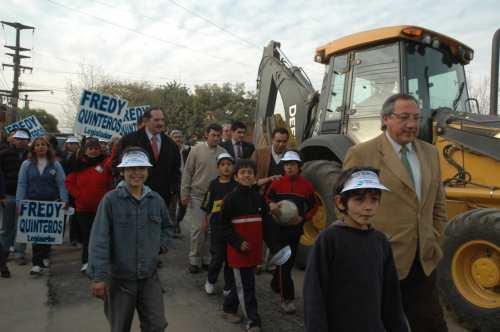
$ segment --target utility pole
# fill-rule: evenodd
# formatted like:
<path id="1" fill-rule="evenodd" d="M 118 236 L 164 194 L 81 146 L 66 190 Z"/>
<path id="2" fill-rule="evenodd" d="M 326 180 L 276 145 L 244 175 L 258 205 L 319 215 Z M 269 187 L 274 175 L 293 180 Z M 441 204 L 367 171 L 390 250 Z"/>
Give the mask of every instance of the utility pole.
<path id="1" fill-rule="evenodd" d="M 12 116 L 11 122 L 17 121 L 17 112 L 19 97 L 20 92 L 34 92 L 51 91 L 48 90 L 19 89 L 20 84 L 19 80 L 20 78 L 21 70 L 28 70 L 31 72 L 34 68 L 21 65 L 21 60 L 29 58 L 31 57 L 20 53 L 26 51 L 30 51 L 30 49 L 21 47 L 21 30 L 33 30 L 36 28 L 16 22 L 12 22 L 0 21 L 2 25 L 7 25 L 13 27 L 16 31 L 16 46 L 8 45 L 4 45 L 4 47 L 13 50 L 15 53 L 5 53 L 13 58 L 13 64 L 2 64 L 2 68 L 9 67 L 13 68 L 14 73 L 12 90 L 0 90 L 0 93 L 9 93 L 11 98 Z"/>

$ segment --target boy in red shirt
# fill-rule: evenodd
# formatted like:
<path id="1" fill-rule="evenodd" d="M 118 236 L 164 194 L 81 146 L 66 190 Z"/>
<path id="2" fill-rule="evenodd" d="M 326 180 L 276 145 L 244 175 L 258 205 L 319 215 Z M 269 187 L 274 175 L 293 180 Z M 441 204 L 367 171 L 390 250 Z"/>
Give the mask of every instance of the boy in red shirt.
<path id="1" fill-rule="evenodd" d="M 295 292 L 293 280 L 291 275 L 296 254 L 296 250 L 301 236 L 303 232 L 303 225 L 305 221 L 312 219 L 318 207 L 318 203 L 314 193 L 314 189 L 312 184 L 300 174 L 302 162 L 299 155 L 296 151 L 291 150 L 286 152 L 280 162 L 283 166 L 284 170 L 284 176 L 279 179 L 272 182 L 269 187 L 266 193 L 265 198 L 268 203 L 272 215 L 279 219 L 280 215 L 280 202 L 286 200 L 293 202 L 297 207 L 298 213 L 287 225 L 279 225 L 273 220 L 273 239 L 278 241 L 281 247 L 288 245 L 291 250 L 291 257 L 286 263 L 276 268 L 273 272 L 273 278 L 271 282 L 271 288 L 277 293 L 281 294 L 282 300 L 282 308 L 284 312 L 290 314 L 296 311 L 293 301 L 295 296 Z"/>
<path id="2" fill-rule="evenodd" d="M 263 226 L 270 222 L 270 217 L 267 205 L 262 197 L 254 186 L 256 179 L 256 163 L 250 160 L 239 159 L 235 167 L 235 179 L 238 183 L 237 187 L 224 198 L 221 211 L 221 231 L 227 242 L 227 262 L 234 272 L 234 280 L 230 286 L 230 292 L 224 299 L 223 308 L 226 318 L 233 323 L 238 323 L 242 320 L 237 314 L 239 304 L 247 320 L 247 330 L 255 332 L 260 331 L 261 321 L 257 309 L 257 302 L 255 294 L 255 269 L 261 262 L 262 252 Z"/>

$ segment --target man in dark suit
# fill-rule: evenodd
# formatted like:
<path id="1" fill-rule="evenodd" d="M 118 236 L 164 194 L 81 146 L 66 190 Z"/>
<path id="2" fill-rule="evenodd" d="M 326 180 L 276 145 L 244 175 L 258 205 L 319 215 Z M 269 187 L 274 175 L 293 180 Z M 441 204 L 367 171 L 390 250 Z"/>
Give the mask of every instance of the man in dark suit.
<path id="1" fill-rule="evenodd" d="M 236 121 L 231 124 L 231 140 L 225 141 L 220 143 L 220 147 L 221 146 L 226 149 L 227 152 L 230 153 L 233 158 L 238 159 L 249 159 L 252 155 L 255 149 L 253 144 L 243 141 L 246 133 L 246 126 L 243 122 Z"/>
<path id="2" fill-rule="evenodd" d="M 124 148 L 131 146 L 137 146 L 142 148 L 148 152 L 153 166 L 150 171 L 146 184 L 153 190 L 159 193 L 168 205 L 171 196 L 174 196 L 180 185 L 181 173 L 180 168 L 181 164 L 179 151 L 174 141 L 163 133 L 165 123 L 163 111 L 158 107 L 154 107 L 144 112 L 143 116 L 144 128 L 126 135 L 122 138 L 117 156 L 119 159 Z"/>

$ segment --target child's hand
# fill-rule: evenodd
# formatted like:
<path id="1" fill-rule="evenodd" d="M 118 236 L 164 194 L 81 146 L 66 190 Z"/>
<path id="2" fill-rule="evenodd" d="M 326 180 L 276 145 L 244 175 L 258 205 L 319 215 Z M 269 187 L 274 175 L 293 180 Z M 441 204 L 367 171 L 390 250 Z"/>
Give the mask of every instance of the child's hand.
<path id="1" fill-rule="evenodd" d="M 279 209 L 280 206 L 279 203 L 271 202 L 269 204 L 270 213 L 275 216 L 278 217 L 279 217 L 281 213 Z"/>
<path id="2" fill-rule="evenodd" d="M 290 221 L 289 225 L 296 225 L 300 224 L 303 220 L 304 219 L 300 216 L 295 216 L 297 217 L 292 218 Z"/>
<path id="3" fill-rule="evenodd" d="M 107 297 L 108 289 L 108 287 L 106 283 L 104 282 L 98 282 L 94 281 L 91 285 L 91 291 L 92 295 L 103 300 Z"/>
<path id="4" fill-rule="evenodd" d="M 240 250 L 244 252 L 249 251 L 250 249 L 250 247 L 248 243 L 249 242 L 243 241 L 240 247 Z"/>

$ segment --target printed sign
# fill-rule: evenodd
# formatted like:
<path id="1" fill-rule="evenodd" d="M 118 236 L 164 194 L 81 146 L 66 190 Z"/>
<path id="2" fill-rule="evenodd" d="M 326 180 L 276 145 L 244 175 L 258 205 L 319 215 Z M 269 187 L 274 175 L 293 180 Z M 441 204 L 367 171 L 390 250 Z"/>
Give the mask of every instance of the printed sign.
<path id="1" fill-rule="evenodd" d="M 32 201 L 27 200 L 20 201 L 19 211 L 19 215 L 17 231 L 17 242 L 26 243 L 53 244 L 62 244 L 63 240 L 64 226 L 64 219 L 65 211 L 63 208 L 65 203 L 61 202 Z"/>
<path id="2" fill-rule="evenodd" d="M 46 131 L 41 124 L 37 118 L 33 115 L 30 116 L 17 122 L 11 124 L 5 127 L 6 132 L 9 133 L 17 129 L 23 128 L 29 131 L 32 139 L 46 134 Z"/>
<path id="3" fill-rule="evenodd" d="M 121 126 L 127 109 L 128 103 L 126 100 L 87 90 L 83 90 L 80 102 L 79 112 L 77 113 L 75 121 L 75 133 L 84 136 L 90 136 L 100 138 L 104 140 L 109 141 L 112 135 L 121 132 Z"/>
<path id="4" fill-rule="evenodd" d="M 144 105 L 142 106 L 138 106 L 129 108 L 126 110 L 121 129 L 121 135 L 125 135 L 129 133 L 133 132 L 137 130 L 137 120 L 143 115 L 146 110 L 150 108 L 150 106 L 148 105 Z"/>

